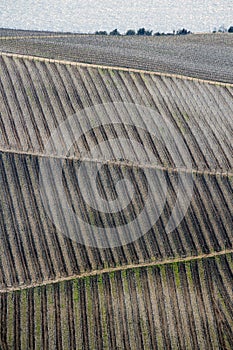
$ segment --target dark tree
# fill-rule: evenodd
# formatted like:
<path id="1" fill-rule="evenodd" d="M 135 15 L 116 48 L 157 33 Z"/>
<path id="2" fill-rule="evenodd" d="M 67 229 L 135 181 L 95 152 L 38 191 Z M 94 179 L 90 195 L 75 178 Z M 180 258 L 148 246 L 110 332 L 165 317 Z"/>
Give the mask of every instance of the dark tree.
<path id="1" fill-rule="evenodd" d="M 128 36 L 132 35 L 136 35 L 136 34 L 135 30 L 129 29 L 128 31 L 127 29 L 126 35 Z"/>
<path id="2" fill-rule="evenodd" d="M 146 28 L 141 28 L 137 31 L 137 35 L 145 35 L 146 30 L 144 29 Z"/>
<path id="3" fill-rule="evenodd" d="M 146 30 L 145 33 L 146 36 L 151 36 L 153 32 L 152 30 Z"/>
<path id="4" fill-rule="evenodd" d="M 117 36 L 121 35 L 120 32 L 116 29 L 115 29 L 109 33 L 111 34 L 109 35 Z"/>
<path id="5" fill-rule="evenodd" d="M 228 30 L 229 33 L 233 33 L 233 26 L 231 26 Z"/>
<path id="6" fill-rule="evenodd" d="M 145 28 L 141 28 L 137 31 L 137 35 L 145 36 L 143 35 L 147 36 L 151 36 L 153 31 L 151 30 L 146 30 Z"/>
<path id="7" fill-rule="evenodd" d="M 105 31 L 97 31 L 96 30 L 95 35 L 106 35 L 109 34 Z"/>
<path id="8" fill-rule="evenodd" d="M 184 35 L 191 34 L 191 32 L 184 28 L 183 29 L 179 29 L 176 34 L 179 35 Z"/>

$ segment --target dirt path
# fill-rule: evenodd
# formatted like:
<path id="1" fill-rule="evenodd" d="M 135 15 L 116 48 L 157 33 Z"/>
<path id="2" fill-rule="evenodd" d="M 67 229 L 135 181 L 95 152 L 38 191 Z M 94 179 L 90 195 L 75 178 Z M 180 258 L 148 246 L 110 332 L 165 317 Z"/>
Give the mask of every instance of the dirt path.
<path id="1" fill-rule="evenodd" d="M 71 160 L 75 160 L 92 163 L 92 162 L 105 165 L 112 165 L 123 166 L 131 168 L 136 167 L 134 168 L 151 169 L 155 169 L 168 172 L 169 173 L 184 173 L 189 174 L 190 172 L 193 176 L 198 175 L 203 175 L 216 176 L 218 175 L 224 177 L 233 177 L 233 172 L 223 171 L 223 172 L 203 170 L 191 169 L 187 169 L 167 167 L 151 164 L 142 164 L 135 162 L 131 163 L 127 161 L 109 160 L 103 160 L 95 159 L 83 158 L 76 156 L 69 157 L 63 156 L 38 153 L 16 150 L 12 149 L 4 149 L 0 148 L 0 153 L 5 153 L 21 155 L 26 155 L 24 156 L 30 155 L 35 157 L 44 158 L 58 159 Z"/>
<path id="2" fill-rule="evenodd" d="M 193 261 L 215 257 L 233 253 L 233 249 L 228 250 L 224 250 L 219 252 L 214 252 L 209 254 L 205 254 L 196 256 L 182 258 L 170 259 L 162 261 L 156 261 L 148 263 L 130 264 L 128 265 L 102 269 L 100 270 L 96 270 L 89 272 L 83 273 L 79 275 L 74 275 L 54 280 L 50 280 L 44 281 L 40 283 L 36 283 L 25 285 L 19 286 L 21 287 L 16 287 L 8 288 L 0 290 L 0 294 L 10 292 L 23 290 L 42 286 L 46 285 L 50 285 L 65 281 L 69 281 L 86 277 L 101 275 L 101 274 L 128 270 L 136 268 L 155 266 L 168 265 L 166 264 L 183 263 Z"/>

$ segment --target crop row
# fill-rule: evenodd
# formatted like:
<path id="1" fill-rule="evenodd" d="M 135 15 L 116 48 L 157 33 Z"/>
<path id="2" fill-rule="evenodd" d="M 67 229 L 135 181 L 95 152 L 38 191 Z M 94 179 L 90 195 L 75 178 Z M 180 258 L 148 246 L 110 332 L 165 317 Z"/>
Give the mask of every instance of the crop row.
<path id="1" fill-rule="evenodd" d="M 133 197 L 129 194 L 128 186 L 124 187 L 124 195 L 121 202 L 122 208 L 116 213 L 112 213 L 109 206 L 105 213 L 94 209 L 98 201 L 93 186 L 92 179 L 88 170 L 89 161 L 66 160 L 63 165 L 62 183 L 64 187 L 63 195 L 60 191 L 55 170 L 62 162 L 57 158 L 44 158 L 44 165 L 47 170 L 48 186 L 44 188 L 39 180 L 40 157 L 36 156 L 3 152 L 0 156 L 0 257 L 0 283 L 1 289 L 13 286 L 31 284 L 79 274 L 86 271 L 102 269 L 108 266 L 112 267 L 177 257 L 204 254 L 232 248 L 232 181 L 230 177 L 218 175 L 196 174 L 191 202 L 183 219 L 173 232 L 167 233 L 165 229 L 177 199 L 178 174 L 173 171 L 168 171 L 151 168 L 149 173 L 144 173 L 145 169 L 121 163 L 103 163 L 96 180 L 100 197 L 110 204 L 116 197 L 116 184 L 123 179 L 127 179 L 133 187 Z M 75 220 L 63 211 L 64 195 L 68 206 L 79 220 Z M 114 236 L 114 248 L 107 228 L 116 228 L 116 236 Z M 83 189 L 84 183 L 89 192 L 90 205 L 85 199 Z M 79 177 L 80 164 L 85 165 L 86 173 Z M 138 217 L 138 224 L 132 228 L 129 223 Z M 103 228 L 102 236 L 95 231 L 95 227 Z M 161 208 L 161 214 L 157 221 L 153 218 Z M 144 208 L 145 217 L 138 216 Z M 181 192 L 182 199 L 186 194 L 184 188 Z M 163 180 L 168 188 L 166 194 Z M 151 182 L 148 186 L 148 174 Z M 153 185 L 154 191 L 150 190 Z"/>
<path id="2" fill-rule="evenodd" d="M 233 83 L 232 60 L 232 35 L 219 36 L 213 35 L 195 35 L 187 37 L 155 37 L 151 38 L 131 37 L 108 37 L 88 35 L 77 35 L 64 38 L 31 38 L 1 41 L 0 46 L 1 51 L 32 55 L 44 57 L 60 59 L 105 65 L 119 66 L 186 75 L 200 78 Z"/>
<path id="3" fill-rule="evenodd" d="M 233 323 L 232 292 L 233 271 L 232 254 L 220 257 L 161 266 L 137 268 L 69 281 L 0 295 L 0 344 L 2 350 L 47 349 L 99 349 L 162 349 L 232 349 L 233 345 L 232 332 Z"/>
<path id="4" fill-rule="evenodd" d="M 125 72 L 116 70 L 81 67 L 17 59 L 1 56 L 0 61 L 1 70 L 0 91 L 1 104 L 0 109 L 0 148 L 33 153 L 43 153 L 49 138 L 59 125 L 70 117 L 77 114 L 77 125 L 68 126 L 68 136 L 74 143 L 73 155 L 79 157 L 80 153 L 85 152 L 104 141 L 114 139 L 116 144 L 116 149 L 110 149 L 108 154 L 101 154 L 101 158 L 126 158 L 125 146 L 121 144 L 121 138 L 128 138 L 127 151 L 134 154 L 136 163 L 152 163 L 161 166 L 175 168 L 177 159 L 180 167 L 186 166 L 174 143 L 176 136 L 168 133 L 164 137 L 161 133 L 161 126 L 169 122 L 184 143 L 190 158 L 191 165 L 193 169 L 221 172 L 231 172 L 233 163 L 232 132 L 233 91 L 231 87 L 218 86 L 191 81 L 145 74 Z M 85 135 L 85 124 L 79 123 L 80 117 L 84 110 L 88 117 L 90 125 L 93 118 L 103 127 L 93 130 Z M 144 148 L 153 154 L 154 162 L 145 154 L 141 160 L 139 155 L 135 154 L 132 140 L 140 143 Z M 120 126 L 113 125 L 117 120 L 119 124 L 124 124 L 126 116 L 133 126 L 140 120 L 140 128 L 127 125 Z M 150 114 L 154 124 L 150 131 L 145 121 L 145 113 Z M 139 105 L 147 109 L 144 113 L 136 107 L 130 111 L 129 104 Z M 64 135 L 58 134 L 61 145 L 66 143 Z M 99 113 L 97 105 L 105 104 L 113 104 L 102 108 Z M 118 110 L 114 104 L 122 103 L 126 105 Z M 83 135 L 78 140 L 74 139 L 77 133 Z M 121 156 L 116 154 L 121 148 Z M 50 151 L 56 153 L 56 148 Z"/>

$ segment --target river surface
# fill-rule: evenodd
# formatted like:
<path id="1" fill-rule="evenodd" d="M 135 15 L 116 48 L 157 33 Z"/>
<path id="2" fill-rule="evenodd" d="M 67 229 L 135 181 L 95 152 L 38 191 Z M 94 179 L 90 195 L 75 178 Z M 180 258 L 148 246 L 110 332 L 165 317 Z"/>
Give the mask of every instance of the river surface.
<path id="1" fill-rule="evenodd" d="M 97 0 L 13 0 L 2 0 L 0 3 L 0 27 L 10 28 L 61 31 L 82 32 L 89 33 L 98 30 L 111 30 L 117 27 L 123 34 L 128 28 L 137 29 L 142 26 L 155 31 L 170 32 L 184 27 L 194 32 L 208 32 L 222 25 L 228 27 L 233 24 L 233 0 L 220 1 L 208 0 L 173 0 L 165 1 L 159 0 L 155 1 L 111 0 L 113 1 Z"/>

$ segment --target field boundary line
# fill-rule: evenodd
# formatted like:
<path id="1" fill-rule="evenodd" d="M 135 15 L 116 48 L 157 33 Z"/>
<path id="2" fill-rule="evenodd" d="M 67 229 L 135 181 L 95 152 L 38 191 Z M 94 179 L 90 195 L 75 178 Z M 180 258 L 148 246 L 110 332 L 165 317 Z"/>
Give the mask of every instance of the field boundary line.
<path id="1" fill-rule="evenodd" d="M 35 288 L 44 286 L 49 285 L 53 285 L 58 283 L 80 279 L 87 277 L 98 276 L 103 274 L 129 270 L 157 266 L 169 265 L 177 263 L 183 263 L 200 260 L 213 258 L 216 257 L 231 254 L 233 253 L 233 249 L 227 250 L 228 249 L 218 252 L 213 252 L 209 254 L 205 254 L 194 256 L 190 256 L 188 257 L 163 260 L 160 260 L 146 263 L 132 264 L 114 267 L 110 268 L 106 268 L 98 270 L 94 270 L 89 272 L 85 272 L 78 275 L 74 275 L 66 277 L 59 278 L 54 280 L 48 280 L 38 283 L 34 283 L 17 287 L 11 287 L 3 289 L 0 289 L 0 294 L 7 293 Z"/>
<path id="2" fill-rule="evenodd" d="M 232 87 L 233 89 L 233 84 L 229 83 L 211 80 L 206 79 L 202 79 L 189 76 L 169 73 L 164 73 L 160 72 L 143 70 L 118 66 L 111 66 L 94 64 L 79 62 L 62 60 L 58 60 L 44 57 L 27 55 L 11 53 L 0 51 L 0 55 L 3 56 L 14 58 L 31 60 L 32 61 L 36 61 L 54 63 L 65 65 L 80 67 L 93 68 L 109 70 L 121 71 L 131 73 L 145 74 L 158 76 L 162 77 L 173 78 L 183 80 L 193 81 L 195 82 L 218 86 L 227 87 Z"/>
<path id="3" fill-rule="evenodd" d="M 76 156 L 72 157 L 68 157 L 56 155 L 52 155 L 29 152 L 3 149 L 0 148 L 0 154 L 3 153 L 14 154 L 18 155 L 31 156 L 39 158 L 58 159 L 81 162 L 91 163 L 95 163 L 105 165 L 111 165 L 122 166 L 130 168 L 147 169 L 153 169 L 170 173 L 182 173 L 196 175 L 204 175 L 226 177 L 233 177 L 233 172 L 225 171 L 220 172 L 216 171 L 212 171 L 192 169 L 179 168 L 165 167 L 148 163 L 148 164 L 133 163 L 125 161 L 113 160 L 106 160 L 92 159 L 84 158 Z"/>
<path id="4" fill-rule="evenodd" d="M 49 35 L 48 34 L 44 35 L 34 35 L 16 36 L 0 36 L 0 40 L 7 40 L 30 39 L 35 39 L 52 38 L 63 38 L 76 36 L 80 35 L 84 35 L 83 34 L 73 33 L 67 34 Z"/>
<path id="5" fill-rule="evenodd" d="M 4 35 L 0 36 L 0 40 L 11 40 L 22 39 L 27 38 L 25 39 L 44 38 L 54 38 L 58 37 L 75 36 L 82 36 L 80 37 L 87 36 L 96 36 L 96 34 L 92 33 L 80 33 L 70 32 L 64 33 L 58 32 L 57 35 L 55 31 L 51 34 L 50 34 L 43 32 L 46 34 L 38 34 L 20 35 L 16 36 L 12 35 Z M 210 34 L 211 35 L 213 33 L 205 32 L 200 32 L 195 33 L 192 33 L 192 35 L 206 35 Z M 120 35 L 121 39 L 128 36 L 125 35 Z M 153 36 L 151 37 L 147 37 L 147 39 L 152 39 L 153 41 Z M 215 35 L 219 34 L 220 35 L 219 33 L 215 33 Z M 7 27 L 6 30 L 8 30 Z M 229 33 L 224 33 L 227 34 Z"/>

